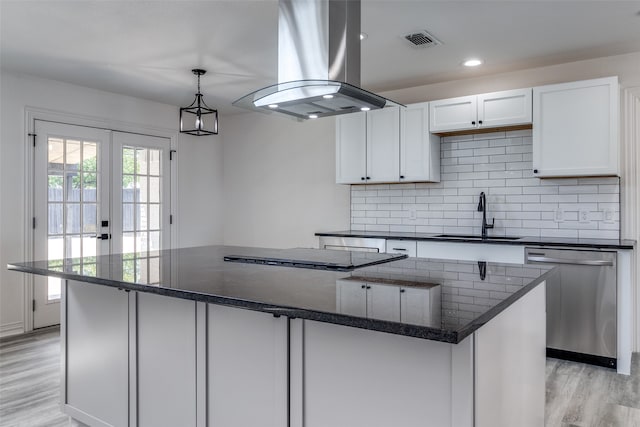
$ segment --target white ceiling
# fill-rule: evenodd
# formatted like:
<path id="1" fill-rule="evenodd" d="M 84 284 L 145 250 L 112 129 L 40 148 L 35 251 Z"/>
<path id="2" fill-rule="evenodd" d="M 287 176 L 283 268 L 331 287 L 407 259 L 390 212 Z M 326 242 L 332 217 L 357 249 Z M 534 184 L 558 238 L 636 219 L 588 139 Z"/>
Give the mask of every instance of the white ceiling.
<path id="1" fill-rule="evenodd" d="M 256 89 L 275 83 L 277 78 L 277 0 L 141 1 L 88 0 L 58 1 L 0 0 L 0 64 L 3 69 L 20 72 L 175 105 L 185 105 L 192 102 L 196 79 L 189 71 L 197 66 L 209 70 L 202 82 L 206 103 L 223 111 L 233 112 L 230 102 Z M 622 53 L 640 51 L 640 1 L 480 1 L 438 1 L 362 0 L 362 31 L 369 35 L 362 45 L 362 87 L 376 92 L 461 78 Z M 444 44 L 424 49 L 412 47 L 401 37 L 406 33 L 425 28 Z M 482 58 L 486 64 L 475 69 L 466 69 L 459 64 L 472 55 Z"/>

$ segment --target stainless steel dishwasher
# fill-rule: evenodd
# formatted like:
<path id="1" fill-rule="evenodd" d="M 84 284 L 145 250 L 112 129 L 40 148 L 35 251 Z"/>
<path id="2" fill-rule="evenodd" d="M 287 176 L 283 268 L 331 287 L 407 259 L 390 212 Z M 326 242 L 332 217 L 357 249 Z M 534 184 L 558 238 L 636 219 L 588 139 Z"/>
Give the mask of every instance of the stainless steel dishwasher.
<path id="1" fill-rule="evenodd" d="M 617 252 L 570 249 L 553 249 L 534 247 L 526 249 L 526 264 L 556 264 L 559 268 L 559 273 L 547 280 L 547 356 L 554 357 L 616 368 L 617 346 L 617 312 L 616 307 L 617 289 L 616 264 Z"/>

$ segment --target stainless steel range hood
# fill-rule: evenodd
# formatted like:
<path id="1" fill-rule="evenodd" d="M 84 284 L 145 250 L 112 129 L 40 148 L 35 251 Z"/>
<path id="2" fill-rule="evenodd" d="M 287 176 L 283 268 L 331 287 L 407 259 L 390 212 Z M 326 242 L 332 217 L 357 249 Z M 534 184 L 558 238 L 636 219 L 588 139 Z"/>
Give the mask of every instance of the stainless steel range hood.
<path id="1" fill-rule="evenodd" d="M 382 108 L 388 105 L 400 105 L 360 88 L 360 0 L 279 0 L 278 72 L 278 84 L 258 90 L 235 101 L 233 105 L 254 110 L 283 113 L 301 119 L 314 118 Z"/>

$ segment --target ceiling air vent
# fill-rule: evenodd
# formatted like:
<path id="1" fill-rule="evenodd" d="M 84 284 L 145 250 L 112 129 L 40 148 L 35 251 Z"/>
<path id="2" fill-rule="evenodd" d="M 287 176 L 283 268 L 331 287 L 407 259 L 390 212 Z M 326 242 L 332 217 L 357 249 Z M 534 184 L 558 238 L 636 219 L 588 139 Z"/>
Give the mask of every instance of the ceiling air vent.
<path id="1" fill-rule="evenodd" d="M 413 32 L 404 36 L 405 39 L 409 41 L 413 45 L 419 47 L 426 47 L 439 45 L 443 43 L 430 34 L 425 30 L 420 30 L 422 31 Z"/>

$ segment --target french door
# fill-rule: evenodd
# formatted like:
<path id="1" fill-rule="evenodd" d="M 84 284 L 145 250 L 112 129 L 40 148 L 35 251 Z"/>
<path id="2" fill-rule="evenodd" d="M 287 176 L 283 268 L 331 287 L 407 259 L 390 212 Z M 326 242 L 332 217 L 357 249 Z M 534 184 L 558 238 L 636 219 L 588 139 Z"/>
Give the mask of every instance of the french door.
<path id="1" fill-rule="evenodd" d="M 114 253 L 136 253 L 131 258 L 148 260 L 143 273 L 138 260 L 127 279 L 149 282 L 159 281 L 152 259 L 157 256 L 156 250 L 170 247 L 169 217 L 170 195 L 169 139 L 45 121 L 35 120 L 36 142 L 34 156 L 34 233 L 33 260 L 48 259 L 54 264 L 64 258 L 85 258 L 77 267 L 85 274 L 95 274 L 97 266 L 92 257 Z M 59 323 L 61 279 L 34 276 L 33 328 L 39 328 Z"/>

